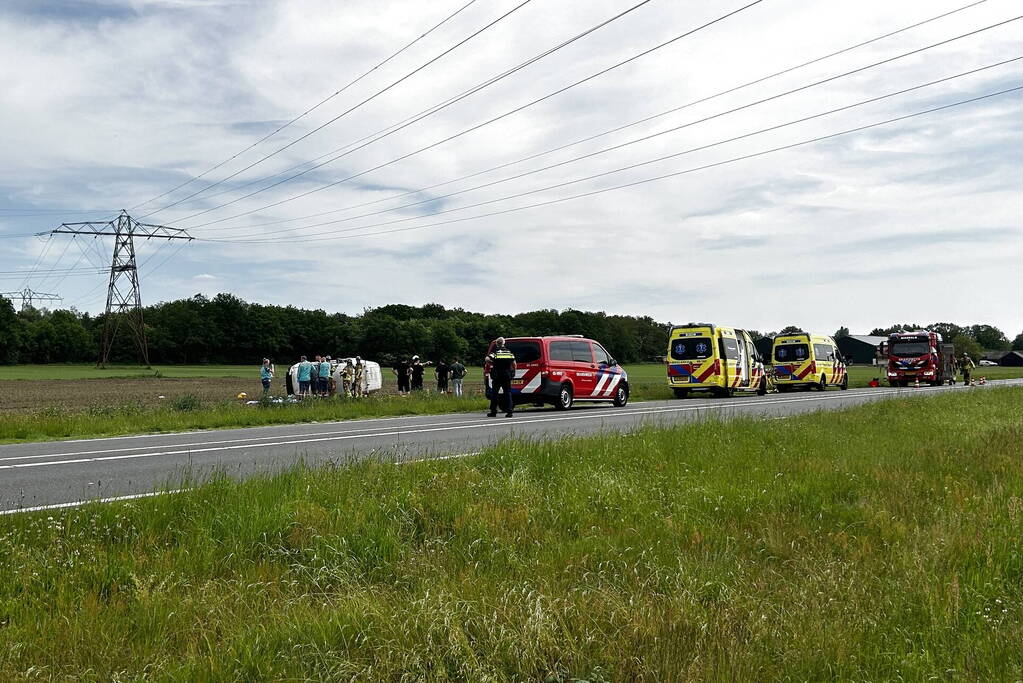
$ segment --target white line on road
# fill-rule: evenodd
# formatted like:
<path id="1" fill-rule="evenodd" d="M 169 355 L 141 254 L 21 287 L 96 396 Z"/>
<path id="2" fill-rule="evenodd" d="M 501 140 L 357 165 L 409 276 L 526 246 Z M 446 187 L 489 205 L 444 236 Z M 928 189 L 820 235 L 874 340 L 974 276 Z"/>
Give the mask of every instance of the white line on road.
<path id="1" fill-rule="evenodd" d="M 201 448 L 188 447 L 177 450 L 162 450 L 150 452 L 117 455 L 99 458 L 95 457 L 79 458 L 46 462 L 35 462 L 0 465 L 0 470 L 79 464 L 95 462 L 226 451 L 299 445 L 311 443 L 385 437 L 448 431 L 458 431 L 475 428 L 514 427 L 523 423 L 503 418 L 493 418 L 487 420 L 465 423 L 446 424 L 438 427 L 411 429 L 398 429 L 394 431 L 365 434 L 348 433 L 344 434 L 330 433 L 326 436 L 291 439 L 252 444 L 232 441 L 230 445 Z M 846 394 L 832 394 L 810 398 L 745 401 L 685 407 L 667 407 L 628 411 L 595 411 L 586 414 L 544 418 L 532 420 L 527 424 L 542 422 L 559 422 L 598 419 L 618 419 L 631 416 L 697 412 L 721 410 L 727 408 L 746 408 L 787 404 L 844 400 L 853 398 Z M 884 390 L 859 397 L 872 398 L 903 394 L 897 390 Z"/>

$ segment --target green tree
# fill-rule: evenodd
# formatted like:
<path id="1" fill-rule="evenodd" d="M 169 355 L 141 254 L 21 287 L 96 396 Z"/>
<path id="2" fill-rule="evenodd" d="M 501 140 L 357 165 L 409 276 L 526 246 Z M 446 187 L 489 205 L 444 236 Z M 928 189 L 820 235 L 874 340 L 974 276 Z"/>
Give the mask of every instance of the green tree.
<path id="1" fill-rule="evenodd" d="M 961 334 L 952 339 L 955 349 L 956 356 L 960 356 L 965 352 L 976 362 L 981 356 L 983 351 L 980 345 L 974 338 L 966 334 Z"/>
<path id="2" fill-rule="evenodd" d="M 1011 350 L 1023 350 L 1023 332 L 1016 336 L 1011 345 Z"/>
<path id="3" fill-rule="evenodd" d="M 804 330 L 797 326 L 790 325 L 783 328 L 779 331 L 777 336 L 800 335 L 807 334 Z"/>
<path id="4" fill-rule="evenodd" d="M 0 364 L 13 364 L 19 362 L 22 344 L 22 326 L 10 300 L 0 296 Z"/>
<path id="5" fill-rule="evenodd" d="M 999 328 L 989 325 L 972 325 L 969 329 L 970 334 L 984 350 L 1006 350 L 1009 346 L 1009 342 L 1005 335 Z"/>
<path id="6" fill-rule="evenodd" d="M 832 335 L 836 341 L 843 338 L 850 336 L 850 331 L 848 327 L 842 326 Z"/>

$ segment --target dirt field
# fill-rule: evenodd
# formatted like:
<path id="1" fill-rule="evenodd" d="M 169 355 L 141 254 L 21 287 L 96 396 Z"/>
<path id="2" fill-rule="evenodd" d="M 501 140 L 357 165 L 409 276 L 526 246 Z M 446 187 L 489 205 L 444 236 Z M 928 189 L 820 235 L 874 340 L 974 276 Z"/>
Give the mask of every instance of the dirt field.
<path id="1" fill-rule="evenodd" d="M 126 378 L 119 379 L 33 380 L 14 380 L 0 381 L 0 413 L 33 412 L 55 407 L 78 409 L 100 406 L 115 406 L 128 403 L 154 406 L 179 397 L 191 394 L 203 400 L 213 402 L 232 399 L 242 390 L 255 398 L 262 392 L 258 380 L 235 378 L 179 379 L 163 378 Z"/>

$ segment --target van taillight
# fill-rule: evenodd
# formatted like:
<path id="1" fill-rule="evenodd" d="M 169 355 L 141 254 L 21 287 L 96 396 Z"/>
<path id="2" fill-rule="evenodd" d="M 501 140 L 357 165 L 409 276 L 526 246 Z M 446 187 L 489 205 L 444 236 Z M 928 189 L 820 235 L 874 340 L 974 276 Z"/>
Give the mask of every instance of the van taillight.
<path id="1" fill-rule="evenodd" d="M 549 365 L 547 361 L 542 361 L 540 364 L 540 376 L 546 376 L 549 372 Z"/>

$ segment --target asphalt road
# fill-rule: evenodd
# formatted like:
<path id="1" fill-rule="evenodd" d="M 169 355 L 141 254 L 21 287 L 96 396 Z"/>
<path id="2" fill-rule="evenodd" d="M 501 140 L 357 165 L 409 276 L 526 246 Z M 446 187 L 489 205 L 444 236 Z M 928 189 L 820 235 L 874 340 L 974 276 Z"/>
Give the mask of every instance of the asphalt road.
<path id="1" fill-rule="evenodd" d="M 733 399 L 695 399 L 633 403 L 624 408 L 582 404 L 568 412 L 545 409 L 524 409 L 511 418 L 488 418 L 481 413 L 390 418 L 170 434 L 38 443 L 0 446 L 0 513 L 27 508 L 61 507 L 86 500 L 147 496 L 157 488 L 173 488 L 186 476 L 201 479 L 217 469 L 238 477 L 282 468 L 301 460 L 311 464 L 371 458 L 402 460 L 464 455 L 507 438 L 543 439 L 571 434 L 583 435 L 606 430 L 628 431 L 646 424 L 673 425 L 711 417 L 727 419 L 737 417 L 782 418 L 808 412 L 837 409 L 898 396 L 925 395 L 955 391 L 981 391 L 994 386 L 1023 386 L 1023 379 L 992 382 L 983 387 L 880 388 L 738 397 Z"/>

